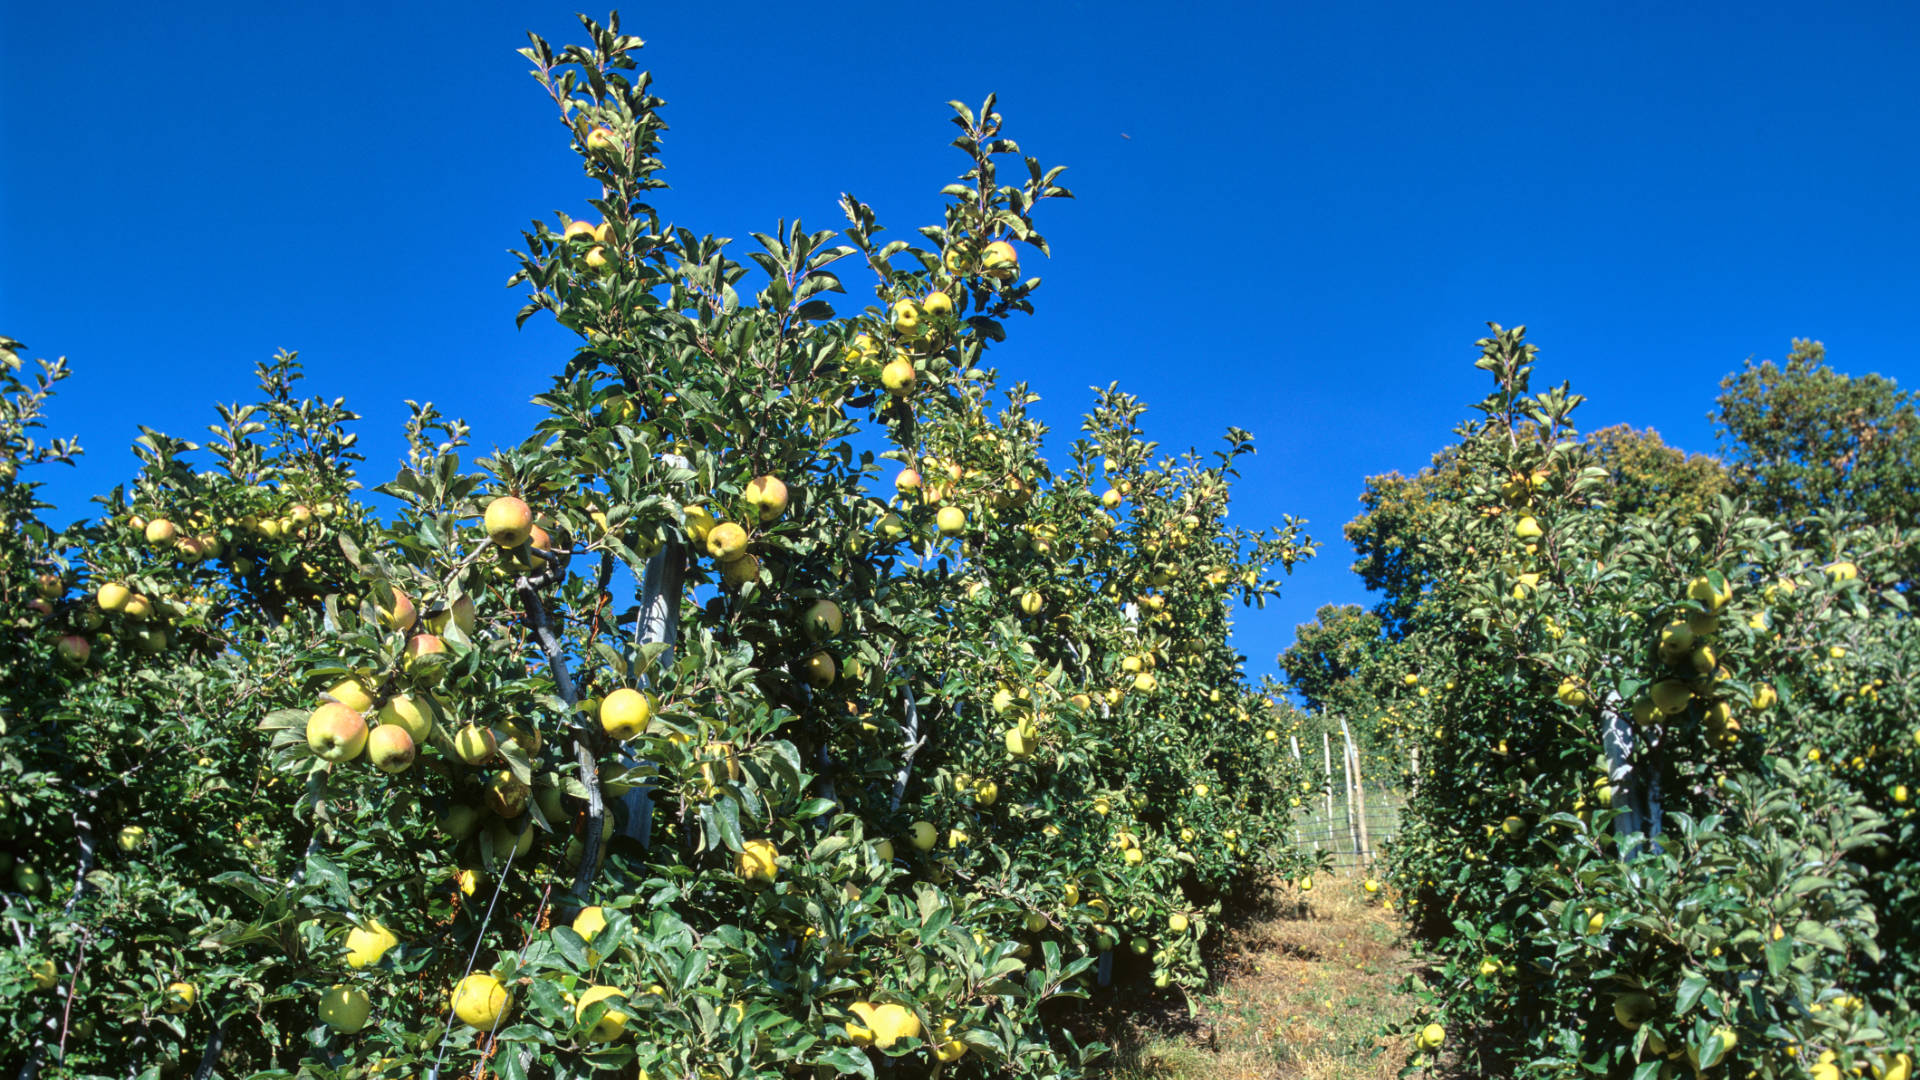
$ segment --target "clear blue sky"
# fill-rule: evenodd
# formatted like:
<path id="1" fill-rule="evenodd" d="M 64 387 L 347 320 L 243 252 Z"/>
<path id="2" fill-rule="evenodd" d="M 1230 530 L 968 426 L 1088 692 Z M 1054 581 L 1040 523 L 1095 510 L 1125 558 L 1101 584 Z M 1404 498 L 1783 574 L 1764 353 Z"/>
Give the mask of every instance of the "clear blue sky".
<path id="1" fill-rule="evenodd" d="M 1341 534 L 1365 475 L 1420 467 L 1485 389 L 1469 362 L 1484 320 L 1527 324 L 1544 350 L 1543 375 L 1589 393 L 1586 426 L 1631 420 L 1690 450 L 1713 449 L 1707 414 L 1719 378 L 1749 356 L 1780 357 L 1792 335 L 1821 337 L 1840 369 L 1920 380 L 1920 9 L 1889 4 L 1043 4 L 1020 8 L 949 5 L 649 4 L 627 12 L 669 107 L 666 214 L 698 231 L 743 238 L 785 216 L 836 227 L 838 192 L 853 191 L 899 230 L 935 218 L 938 188 L 958 170 L 943 102 L 998 91 L 1014 137 L 1066 173 L 1079 200 L 1048 207 L 1039 317 L 1018 323 L 996 362 L 1035 383 L 1065 444 L 1093 385 L 1116 380 L 1151 403 L 1150 432 L 1167 447 L 1211 446 L 1228 423 L 1259 436 L 1233 515 L 1249 526 L 1302 514 L 1326 547 L 1267 612 L 1242 614 L 1238 641 L 1259 673 L 1319 603 L 1362 599 Z M 520 439 L 567 343 L 545 322 L 515 331 L 508 250 L 530 217 L 580 209 L 586 193 L 550 107 L 515 53 L 526 29 L 576 41 L 570 7 L 533 4 L 131 4 L 14 4 L 0 20 L 0 229 L 0 330 L 75 363 L 51 433 L 79 435 L 90 454 L 49 489 L 66 512 L 129 474 L 136 422 L 191 438 L 212 421 L 211 402 L 249 399 L 252 365 L 281 347 L 300 349 L 316 390 L 345 395 L 360 412 L 369 483 L 392 475 L 406 397 L 470 418 L 482 447 Z"/>

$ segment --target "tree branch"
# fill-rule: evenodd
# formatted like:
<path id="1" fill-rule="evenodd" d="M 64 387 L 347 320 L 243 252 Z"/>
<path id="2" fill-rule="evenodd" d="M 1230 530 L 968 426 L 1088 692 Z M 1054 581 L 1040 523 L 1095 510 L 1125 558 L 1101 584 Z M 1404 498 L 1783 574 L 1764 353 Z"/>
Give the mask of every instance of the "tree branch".
<path id="1" fill-rule="evenodd" d="M 910 776 L 912 763 L 919 750 L 926 744 L 928 736 L 922 733 L 911 678 L 909 678 L 904 703 L 905 720 L 903 736 L 903 758 L 895 777 L 890 802 L 890 809 L 897 812 L 903 799 Z"/>
<path id="2" fill-rule="evenodd" d="M 202 1055 L 193 1075 L 193 1080 L 208 1080 L 212 1073 L 223 1046 L 224 1034 L 228 1020 L 223 1018 L 210 1032 Z"/>
<path id="3" fill-rule="evenodd" d="M 573 708 L 578 699 L 563 647 L 548 618 L 546 606 L 539 591 L 538 578 L 520 577 L 514 585 L 523 606 L 525 625 L 545 656 L 553 676 L 557 693 L 569 707 L 569 715 L 574 727 L 575 754 L 582 782 L 587 794 L 588 813 L 580 863 L 571 892 L 578 899 L 584 901 L 597 868 L 603 843 L 602 830 L 605 817 L 605 806 L 600 789 L 594 743 L 595 735 L 586 718 Z M 557 560 L 541 577 L 564 572 L 565 560 Z"/>

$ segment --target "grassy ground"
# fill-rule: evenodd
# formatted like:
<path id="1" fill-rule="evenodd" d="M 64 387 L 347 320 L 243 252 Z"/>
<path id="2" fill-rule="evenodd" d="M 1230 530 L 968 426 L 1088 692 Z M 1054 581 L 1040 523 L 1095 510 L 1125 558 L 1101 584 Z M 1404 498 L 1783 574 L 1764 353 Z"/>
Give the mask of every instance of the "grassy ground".
<path id="1" fill-rule="evenodd" d="M 1260 906 L 1227 926 L 1220 981 L 1196 1002 L 1195 1016 L 1180 1012 L 1138 1018 L 1119 1035 L 1117 1052 L 1105 1071 L 1112 1080 L 1383 1080 L 1396 1075 L 1403 1060 L 1395 1046 L 1379 1052 L 1374 1032 L 1410 1010 L 1396 989 L 1407 967 L 1393 915 L 1368 902 L 1357 877 L 1321 877 L 1311 893 L 1303 894 L 1288 885 L 1275 886 Z"/>

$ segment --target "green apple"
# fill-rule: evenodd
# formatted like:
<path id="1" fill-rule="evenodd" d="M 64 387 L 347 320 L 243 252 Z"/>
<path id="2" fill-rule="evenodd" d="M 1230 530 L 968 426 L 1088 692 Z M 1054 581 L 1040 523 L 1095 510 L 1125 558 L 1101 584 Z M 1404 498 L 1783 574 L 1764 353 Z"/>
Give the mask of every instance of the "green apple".
<path id="1" fill-rule="evenodd" d="M 369 996 L 363 991 L 343 985 L 336 985 L 320 993 L 318 1004 L 318 1013 L 320 1020 L 333 1030 L 345 1034 L 356 1034 L 364 1028 L 370 1013 L 371 1005 Z"/>

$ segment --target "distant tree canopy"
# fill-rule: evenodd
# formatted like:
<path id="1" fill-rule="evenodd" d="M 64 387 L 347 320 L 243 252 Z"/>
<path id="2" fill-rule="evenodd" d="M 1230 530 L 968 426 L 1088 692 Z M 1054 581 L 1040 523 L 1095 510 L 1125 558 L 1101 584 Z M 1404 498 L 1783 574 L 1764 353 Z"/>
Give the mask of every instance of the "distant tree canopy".
<path id="1" fill-rule="evenodd" d="M 1431 583 L 1435 565 L 1421 543 L 1443 506 L 1466 499 L 1470 484 L 1459 464 L 1456 444 L 1436 452 L 1429 467 L 1410 477 L 1395 472 L 1368 478 L 1360 499 L 1364 511 L 1344 527 L 1358 557 L 1354 565 L 1369 590 L 1382 595 L 1374 610 L 1391 638 L 1403 637 L 1423 592 Z M 1729 475 L 1716 459 L 1667 446 L 1654 429 L 1637 430 L 1625 424 L 1598 429 L 1582 439 L 1597 463 L 1608 469 L 1613 480 L 1603 501 L 1614 513 L 1624 516 L 1648 515 L 1676 502 L 1698 511 L 1732 488 Z"/>
<path id="2" fill-rule="evenodd" d="M 1353 679 L 1384 645 L 1382 618 L 1355 604 L 1320 606 L 1313 621 L 1296 627 L 1296 642 L 1278 657 L 1289 685 L 1313 712 L 1344 708 L 1357 714 L 1355 696 L 1366 694 Z"/>
<path id="3" fill-rule="evenodd" d="M 1796 339 L 1784 365 L 1751 362 L 1722 381 L 1716 419 L 1736 490 L 1764 514 L 1784 520 L 1800 520 L 1827 508 L 1842 507 L 1865 512 L 1873 523 L 1911 527 L 1920 522 L 1920 495 L 1913 480 L 1920 472 L 1920 426 L 1911 392 L 1901 392 L 1894 380 L 1873 374 L 1851 378 L 1825 365 L 1825 347 L 1818 341 Z"/>

